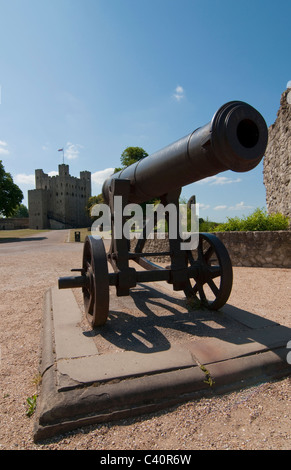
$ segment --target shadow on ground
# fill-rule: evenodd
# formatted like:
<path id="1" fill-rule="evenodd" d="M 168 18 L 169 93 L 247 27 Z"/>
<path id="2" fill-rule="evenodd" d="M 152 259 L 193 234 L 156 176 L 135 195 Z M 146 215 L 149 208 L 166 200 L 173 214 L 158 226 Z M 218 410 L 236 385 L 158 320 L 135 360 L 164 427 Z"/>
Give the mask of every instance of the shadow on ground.
<path id="1" fill-rule="evenodd" d="M 47 239 L 47 237 L 34 237 L 28 238 L 14 237 L 12 238 L 0 238 L 0 244 L 3 243 L 23 242 L 35 241 L 39 241 Z"/>
<path id="2" fill-rule="evenodd" d="M 277 323 L 245 310 L 236 307 L 229 304 L 225 305 L 221 311 L 213 311 L 206 309 L 193 310 L 188 307 L 185 299 L 174 297 L 147 285 L 140 285 L 130 291 L 130 295 L 124 303 L 129 305 L 126 310 L 122 304 L 120 309 L 116 308 L 119 302 L 117 297 L 113 303 L 113 307 L 110 311 L 107 322 L 105 325 L 94 330 L 84 331 L 85 336 L 95 336 L 97 341 L 103 339 L 124 351 L 133 351 L 139 353 L 151 353 L 169 350 L 175 341 L 180 342 L 189 341 L 199 338 L 215 338 L 237 346 L 259 341 L 262 345 L 266 336 L 266 346 L 269 345 L 268 331 L 274 331 L 271 327 L 279 327 Z M 280 325 L 280 334 L 284 333 L 284 336 L 291 338 L 291 329 Z M 261 334 L 263 328 L 265 335 Z"/>

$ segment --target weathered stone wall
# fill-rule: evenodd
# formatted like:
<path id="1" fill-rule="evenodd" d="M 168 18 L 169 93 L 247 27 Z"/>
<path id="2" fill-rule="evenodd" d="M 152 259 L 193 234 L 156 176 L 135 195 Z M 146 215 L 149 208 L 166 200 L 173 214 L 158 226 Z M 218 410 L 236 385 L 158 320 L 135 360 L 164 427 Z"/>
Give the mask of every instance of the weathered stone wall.
<path id="1" fill-rule="evenodd" d="M 248 232 L 218 232 L 214 234 L 223 242 L 227 249 L 231 259 L 233 266 L 254 267 L 262 267 L 269 268 L 273 267 L 280 268 L 291 268 L 291 231 L 253 231 Z M 160 252 L 169 250 L 168 239 L 155 239 L 153 240 L 147 240 L 143 251 L 152 252 Z M 149 258 L 154 261 L 168 262 L 170 257 L 163 257 L 161 258 Z M 137 240 L 132 240 L 131 245 L 131 249 L 133 250 Z"/>
<path id="2" fill-rule="evenodd" d="M 0 221 L 0 230 L 8 230 L 25 229 L 29 227 L 29 219 L 28 217 L 26 218 L 1 218 Z"/>
<path id="3" fill-rule="evenodd" d="M 291 231 L 250 231 L 248 232 L 219 232 L 215 234 L 225 245 L 229 253 L 233 266 L 266 267 L 291 268 Z"/>
<path id="4" fill-rule="evenodd" d="M 269 139 L 264 161 L 264 183 L 266 191 L 266 201 L 268 212 L 273 213 L 280 212 L 291 218 L 291 88 L 289 88 L 282 93 L 280 105 L 275 123 L 269 127 Z"/>

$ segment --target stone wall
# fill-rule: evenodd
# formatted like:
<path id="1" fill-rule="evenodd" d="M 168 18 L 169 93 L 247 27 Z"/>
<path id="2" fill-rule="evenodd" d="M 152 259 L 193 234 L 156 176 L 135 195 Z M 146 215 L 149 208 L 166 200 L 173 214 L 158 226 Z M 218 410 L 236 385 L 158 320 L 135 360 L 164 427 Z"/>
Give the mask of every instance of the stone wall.
<path id="1" fill-rule="evenodd" d="M 269 127 L 269 139 L 264 161 L 264 183 L 266 191 L 266 201 L 268 212 L 273 213 L 280 212 L 291 218 L 291 88 L 289 88 L 282 93 L 280 105 L 275 123 Z"/>
<path id="2" fill-rule="evenodd" d="M 225 245 L 229 253 L 233 266 L 258 267 L 268 267 L 291 268 L 291 231 L 250 231 L 248 232 L 219 232 L 215 234 Z"/>
<path id="3" fill-rule="evenodd" d="M 231 259 L 233 266 L 275 268 L 291 268 L 291 231 L 253 231 L 248 232 L 218 232 L 214 234 L 223 242 L 227 249 Z M 147 240 L 143 251 L 150 252 L 169 251 L 168 239 L 155 239 L 153 240 Z M 169 262 L 169 257 L 149 258 L 158 263 L 158 261 L 165 262 Z M 131 245 L 131 250 L 133 250 L 137 240 L 132 240 Z"/>

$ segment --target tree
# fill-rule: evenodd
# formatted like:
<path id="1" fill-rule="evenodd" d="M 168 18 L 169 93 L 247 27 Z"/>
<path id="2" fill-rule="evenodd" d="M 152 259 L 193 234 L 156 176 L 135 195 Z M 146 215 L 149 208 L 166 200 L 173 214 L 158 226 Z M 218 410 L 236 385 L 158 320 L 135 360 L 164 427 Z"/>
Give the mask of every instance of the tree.
<path id="1" fill-rule="evenodd" d="M 13 214 L 13 217 L 16 218 L 27 218 L 29 217 L 29 213 L 28 209 L 24 204 L 20 204 L 15 210 Z"/>
<path id="2" fill-rule="evenodd" d="M 105 204 L 102 193 L 97 196 L 93 196 L 89 198 L 85 209 L 88 216 L 95 220 L 98 217 L 91 216 L 91 210 L 94 205 L 99 204 Z"/>
<path id="3" fill-rule="evenodd" d="M 23 199 L 23 194 L 21 190 L 13 181 L 13 179 L 10 173 L 5 172 L 5 170 L 1 160 L 0 161 L 0 215 L 7 217 L 14 215 L 15 210 L 20 204 Z"/>
<path id="4" fill-rule="evenodd" d="M 139 147 L 128 147 L 122 152 L 121 156 L 120 160 L 121 160 L 122 167 L 116 168 L 115 167 L 114 173 L 115 173 L 123 169 L 140 160 L 148 156 L 148 154 L 143 148 Z"/>

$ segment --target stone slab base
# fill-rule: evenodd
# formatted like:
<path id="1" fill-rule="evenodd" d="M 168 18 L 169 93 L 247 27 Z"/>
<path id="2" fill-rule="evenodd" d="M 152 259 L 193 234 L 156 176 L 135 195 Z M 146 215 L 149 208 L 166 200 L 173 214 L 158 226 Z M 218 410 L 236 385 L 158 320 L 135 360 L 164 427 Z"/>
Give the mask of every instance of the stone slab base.
<path id="1" fill-rule="evenodd" d="M 101 354 L 98 350 L 97 331 L 94 336 L 87 333 L 81 328 L 82 313 L 71 290 L 61 291 L 56 288 L 47 290 L 44 300 L 40 370 L 42 377 L 41 389 L 37 404 L 34 434 L 34 440 L 39 441 L 80 427 L 148 413 L 192 399 L 219 394 L 290 375 L 291 366 L 287 361 L 287 344 L 291 339 L 291 329 L 277 324 L 249 312 L 241 311 L 229 305 L 224 306 L 222 317 L 227 321 L 229 331 L 220 330 L 221 317 L 218 322 L 212 312 L 205 323 L 205 338 L 199 329 L 199 338 L 185 334 L 185 341 L 169 340 L 169 348 L 144 353 L 133 350 L 118 350 Z M 216 336 L 209 337 L 209 322 Z M 128 301 L 123 299 L 123 305 Z"/>

